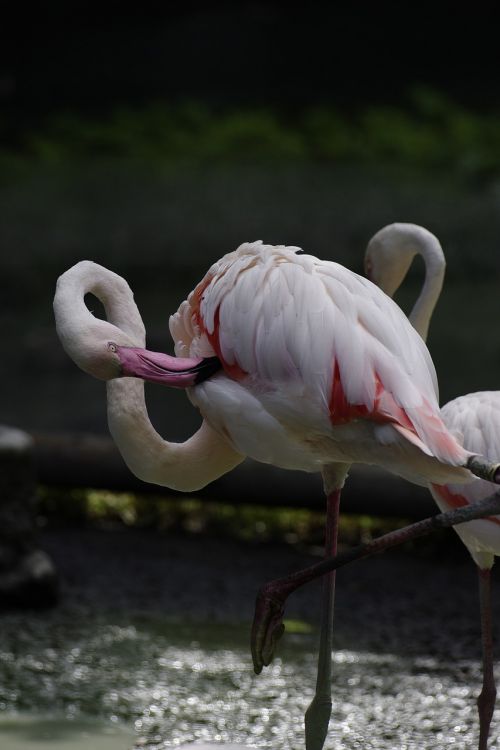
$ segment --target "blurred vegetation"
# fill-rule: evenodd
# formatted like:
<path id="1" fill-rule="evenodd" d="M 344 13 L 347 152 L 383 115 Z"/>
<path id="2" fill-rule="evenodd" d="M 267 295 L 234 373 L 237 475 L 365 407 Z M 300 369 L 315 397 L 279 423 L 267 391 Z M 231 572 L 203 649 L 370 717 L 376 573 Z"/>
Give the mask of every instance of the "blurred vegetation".
<path id="1" fill-rule="evenodd" d="M 29 163 L 64 164 L 76 160 L 127 159 L 159 167 L 247 162 L 322 162 L 358 164 L 393 164 L 400 168 L 447 171 L 456 178 L 488 178 L 500 171 L 500 112 L 482 113 L 467 110 L 443 94 L 426 88 L 417 88 L 410 94 L 408 107 L 371 105 L 358 112 L 340 112 L 330 105 L 312 107 L 297 111 L 277 111 L 263 108 L 215 109 L 198 102 L 175 104 L 154 102 L 139 109 L 119 108 L 106 115 L 94 118 L 69 112 L 52 115 L 34 129 L 28 128 L 9 138 L 6 122 L 3 129 L 5 146 L 0 151 L 2 165 L 21 168 Z"/>
<path id="2" fill-rule="evenodd" d="M 207 533 L 215 535 L 235 537 L 247 541 L 283 541 L 289 543 L 305 542 L 322 544 L 324 532 L 324 514 L 306 509 L 294 509 L 266 507 L 261 505 L 233 505 L 205 501 L 195 498 L 174 498 L 90 489 L 56 489 L 42 486 L 39 490 L 38 508 L 39 514 L 47 524 L 80 524 L 84 522 L 90 525 L 122 526 L 159 529 L 164 532 L 173 532 L 189 534 Z M 375 521 L 366 517 L 359 522 L 359 528 L 368 529 Z"/>
<path id="3" fill-rule="evenodd" d="M 82 375 L 63 352 L 55 334 L 52 310 L 53 289 L 58 275 L 82 258 L 92 259 L 127 278 L 147 327 L 150 348 L 170 351 L 168 318 L 215 260 L 247 240 L 296 245 L 363 274 L 363 254 L 369 238 L 384 225 L 396 221 L 420 223 L 438 236 L 447 257 L 447 279 L 430 331 L 429 347 L 437 368 L 443 402 L 461 393 L 497 388 L 500 381 L 500 348 L 483 337 L 499 314 L 500 242 L 500 112 L 469 110 L 439 92 L 419 88 L 400 106 L 366 106 L 350 110 L 327 106 L 297 109 L 208 107 L 196 101 L 176 104 L 157 102 L 138 108 L 121 108 L 96 116 L 62 112 L 17 130 L 0 117 L 0 322 L 9 356 L 4 363 L 0 410 L 3 421 L 26 429 L 107 432 L 102 384 Z M 197 415 L 183 396 L 150 387 L 147 398 L 155 428 L 172 439 L 183 440 L 198 426 Z M 406 312 L 410 310 L 422 284 L 422 263 L 418 258 L 396 299 Z"/>
<path id="4" fill-rule="evenodd" d="M 167 498 L 91 489 L 57 489 L 41 486 L 38 495 L 38 519 L 43 526 L 56 527 L 89 525 L 104 528 L 151 528 L 166 534 L 207 535 L 223 538 L 228 537 L 252 544 L 270 543 L 291 545 L 306 549 L 320 557 L 324 552 L 325 514 L 314 510 L 250 505 L 232 505 L 193 498 Z M 361 544 L 409 523 L 407 519 L 343 513 L 340 517 L 339 536 L 340 548 Z M 448 530 L 443 530 L 400 546 L 404 549 L 420 556 L 442 556 L 443 552 L 463 558 L 467 554 L 457 536 Z"/>

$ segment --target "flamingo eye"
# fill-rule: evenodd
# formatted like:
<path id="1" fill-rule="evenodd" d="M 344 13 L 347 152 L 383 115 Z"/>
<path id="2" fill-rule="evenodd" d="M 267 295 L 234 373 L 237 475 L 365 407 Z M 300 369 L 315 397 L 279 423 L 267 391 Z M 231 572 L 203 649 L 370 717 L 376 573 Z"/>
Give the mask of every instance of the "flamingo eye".
<path id="1" fill-rule="evenodd" d="M 117 351 L 117 346 L 116 344 L 112 342 L 108 342 L 108 350 L 114 353 L 118 352 Z"/>

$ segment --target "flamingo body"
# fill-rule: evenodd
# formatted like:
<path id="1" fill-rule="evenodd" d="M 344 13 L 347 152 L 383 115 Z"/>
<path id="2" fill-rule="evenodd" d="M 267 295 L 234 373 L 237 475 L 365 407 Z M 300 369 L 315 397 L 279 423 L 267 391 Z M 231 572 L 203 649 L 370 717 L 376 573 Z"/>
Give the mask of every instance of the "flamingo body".
<path id="1" fill-rule="evenodd" d="M 471 478 L 467 466 L 472 455 L 450 434 L 440 415 L 435 371 L 426 345 L 397 305 L 372 282 L 333 262 L 322 261 L 293 247 L 246 243 L 214 264 L 169 322 L 178 360 L 144 349 L 145 330 L 130 289 L 124 280 L 96 264 L 82 261 L 59 278 L 54 303 L 57 329 L 65 350 L 83 370 L 107 380 L 108 420 L 111 432 L 129 468 L 143 480 L 186 491 L 201 488 L 239 464 L 245 456 L 282 467 L 322 473 L 327 499 L 326 556 L 335 555 L 340 491 L 351 462 L 377 464 L 418 484 L 459 484 Z M 146 413 L 143 379 L 188 388 L 189 397 L 203 415 L 203 425 L 186 443 L 168 443 L 155 431 Z M 327 576 L 323 597 L 323 614 L 316 694 L 305 716 L 307 750 L 321 750 L 327 732 L 331 706 L 331 668 L 334 574 Z M 255 671 L 271 661 L 276 641 L 284 630 L 278 617 L 252 633 Z M 107 321 L 95 319 L 83 300 L 90 291 L 104 303 Z"/>
<path id="2" fill-rule="evenodd" d="M 500 453 L 500 391 L 485 391 L 465 395 L 448 402 L 441 411 L 443 419 L 448 428 L 468 450 L 482 455 L 489 459 Z M 455 529 L 466 546 L 477 565 L 482 569 L 492 568 L 495 555 L 500 555 L 500 517 L 480 519 L 459 526 Z M 494 484 L 474 476 L 469 482 L 463 484 L 431 485 L 431 492 L 440 509 L 444 511 L 467 504 L 476 502 L 491 494 L 496 488 Z"/>
<path id="3" fill-rule="evenodd" d="M 375 463 L 420 484 L 466 479 L 467 473 L 461 468 L 469 455 L 450 435 L 439 416 L 437 384 L 433 365 L 425 345 L 398 306 L 370 281 L 333 262 L 298 253 L 298 248 L 266 245 L 248 242 L 216 263 L 169 322 L 177 357 L 220 357 L 224 370 L 190 391 L 190 397 L 213 428 L 228 439 L 238 452 L 258 460 L 287 468 L 318 471 L 333 463 Z"/>
<path id="4" fill-rule="evenodd" d="M 411 224 L 394 224 L 383 228 L 369 242 L 365 256 L 365 271 L 391 296 L 402 281 L 415 255 L 422 254 L 425 267 L 425 280 L 420 294 L 408 318 L 425 341 L 427 336 L 430 320 L 441 291 L 444 277 L 445 261 L 441 245 L 435 236 L 422 227 Z M 496 689 L 493 666 L 493 644 L 490 573 L 496 555 L 500 555 L 500 516 L 491 516 L 455 526 L 455 530 L 470 552 L 478 571 L 483 657 L 483 686 L 477 701 L 479 713 L 479 750 L 487 750 L 490 725 L 495 705 Z M 441 417 L 449 430 L 467 450 L 491 460 L 500 450 L 500 392 L 484 391 L 464 395 L 449 402 L 441 409 Z M 443 512 L 479 502 L 494 491 L 497 484 L 472 475 L 467 483 L 458 485 L 453 482 L 444 484 L 430 483 L 429 488 L 437 504 Z"/>

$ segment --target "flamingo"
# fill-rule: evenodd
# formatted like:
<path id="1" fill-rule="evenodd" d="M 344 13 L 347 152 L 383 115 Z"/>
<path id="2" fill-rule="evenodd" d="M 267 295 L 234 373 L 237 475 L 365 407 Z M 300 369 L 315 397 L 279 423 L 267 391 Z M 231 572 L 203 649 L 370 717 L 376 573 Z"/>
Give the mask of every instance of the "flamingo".
<path id="1" fill-rule="evenodd" d="M 445 259 L 440 243 L 434 235 L 422 227 L 413 224 L 397 223 L 383 228 L 369 242 L 365 256 L 365 272 L 379 287 L 392 296 L 403 280 L 416 254 L 423 256 L 425 268 L 425 278 L 422 290 L 408 318 L 422 337 L 426 341 L 430 321 L 442 287 L 445 268 Z M 483 660 L 483 685 L 477 701 L 480 727 L 479 750 L 486 750 L 496 696 L 496 689 L 493 668 L 493 646 L 491 604 L 491 571 L 495 556 L 500 555 L 500 515 L 471 521 L 455 528 L 477 567 L 478 574 Z M 441 410 L 442 419 L 452 434 L 456 435 L 467 450 L 484 455 L 489 460 L 500 453 L 500 391 L 485 391 L 465 395 L 448 402 Z M 471 477 L 467 483 L 431 483 L 429 488 L 439 508 L 444 511 L 474 503 L 491 494 L 493 487 L 492 483 L 477 477 Z"/>
<path id="2" fill-rule="evenodd" d="M 372 282 L 333 262 L 323 261 L 292 247 L 266 245 L 260 242 L 245 243 L 212 265 L 207 274 L 169 320 L 176 357 L 145 349 L 145 330 L 130 288 L 122 278 L 89 260 L 78 263 L 59 278 L 54 301 L 57 332 L 65 350 L 81 369 L 107 382 L 108 421 L 111 434 L 131 471 L 143 480 L 187 492 L 199 489 L 239 464 L 245 456 L 277 466 L 322 474 L 327 503 L 326 556 L 335 554 L 340 493 L 351 462 L 377 464 L 419 485 L 468 482 L 472 471 L 495 477 L 497 468 L 461 446 L 445 426 L 439 414 L 437 382 L 433 364 L 425 344 L 398 306 Z M 198 431 L 183 444 L 163 440 L 150 424 L 145 404 L 143 379 L 184 388 L 204 419 Z M 331 713 L 331 663 L 335 574 L 330 572 L 325 583 L 316 693 L 305 717 L 307 750 L 322 750 Z M 254 632 L 254 668 L 257 673 L 269 662 L 283 627 L 278 617 Z M 104 305 L 107 320 L 96 319 L 83 302 L 87 292 L 96 295 Z"/>

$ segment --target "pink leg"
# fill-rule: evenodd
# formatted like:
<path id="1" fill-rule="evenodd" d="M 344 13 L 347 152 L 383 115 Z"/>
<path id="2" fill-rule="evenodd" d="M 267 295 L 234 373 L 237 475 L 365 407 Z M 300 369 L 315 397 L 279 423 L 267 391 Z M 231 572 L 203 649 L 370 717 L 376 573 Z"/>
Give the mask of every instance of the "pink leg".
<path id="1" fill-rule="evenodd" d="M 487 750 L 488 737 L 496 699 L 496 689 L 493 668 L 493 647 L 491 601 L 491 570 L 478 568 L 481 624 L 483 659 L 483 682 L 482 689 L 477 701 L 479 715 L 480 729 L 479 750 Z"/>
<path id="2" fill-rule="evenodd" d="M 335 581 L 336 572 L 332 571 L 325 576 L 323 586 L 322 617 L 316 688 L 315 695 L 305 714 L 305 726 L 306 750 L 322 750 L 327 735 L 332 706 L 331 693 L 333 628 Z M 340 490 L 336 490 L 327 497 L 327 512 L 325 550 L 325 558 L 335 556 L 337 552 L 338 521 L 340 498 Z"/>

